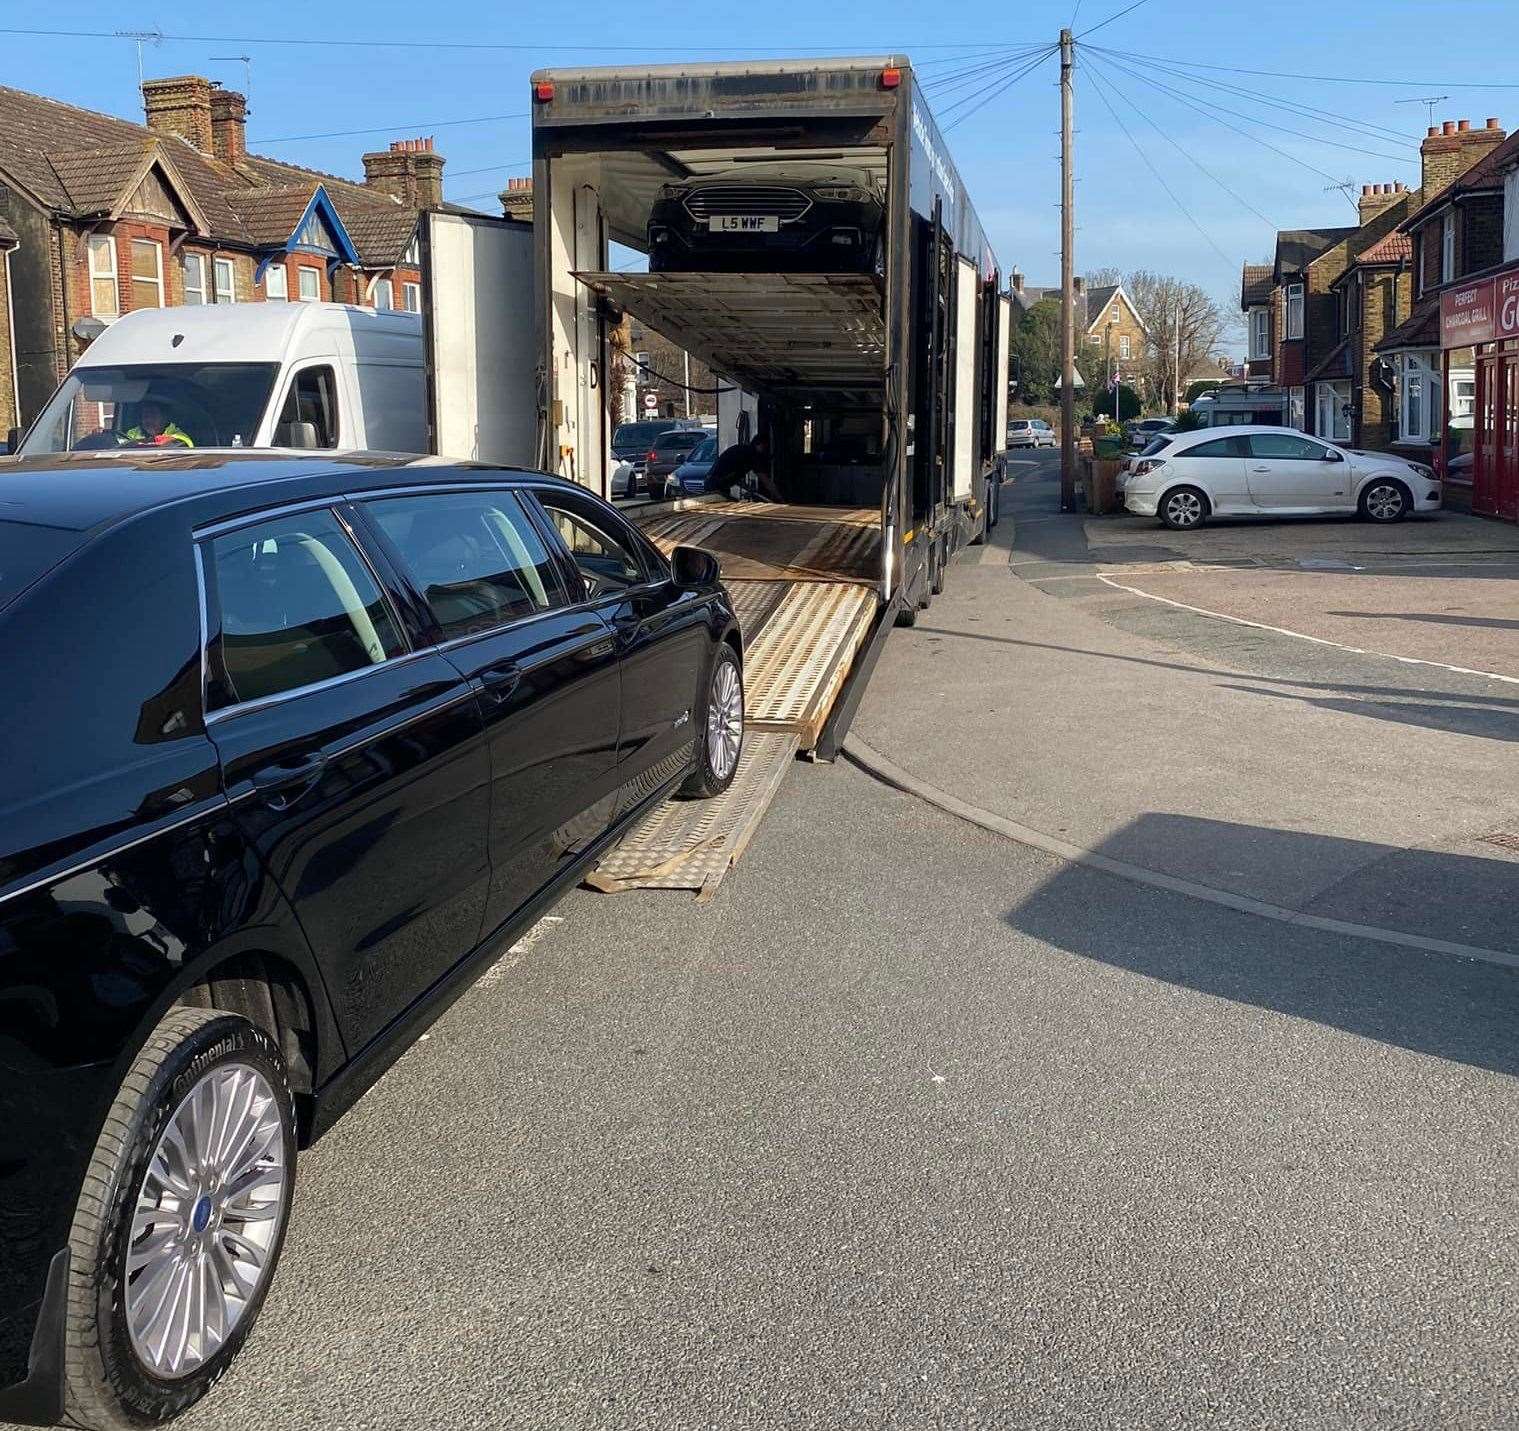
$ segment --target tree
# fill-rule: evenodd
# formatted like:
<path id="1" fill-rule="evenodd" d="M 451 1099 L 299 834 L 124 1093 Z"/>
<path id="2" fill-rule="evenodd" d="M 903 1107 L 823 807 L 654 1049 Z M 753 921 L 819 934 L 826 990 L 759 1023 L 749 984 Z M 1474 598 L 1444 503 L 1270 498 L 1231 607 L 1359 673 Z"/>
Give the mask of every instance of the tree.
<path id="1" fill-rule="evenodd" d="M 1099 416 L 1111 416 L 1122 422 L 1137 416 L 1141 413 L 1141 401 L 1137 392 L 1127 384 L 1119 384 L 1115 391 L 1104 390 L 1096 394 L 1093 401 L 1093 413 Z M 1115 414 L 1115 397 L 1117 410 Z"/>
<path id="2" fill-rule="evenodd" d="M 1121 284 L 1147 328 L 1148 336 L 1140 368 L 1141 384 L 1150 400 L 1173 412 L 1179 373 L 1186 373 L 1195 365 L 1213 356 L 1224 339 L 1232 334 L 1240 321 L 1237 315 L 1221 306 L 1198 285 L 1147 270 L 1136 270 L 1124 275 L 1112 267 L 1094 270 L 1085 277 L 1089 287 Z M 1177 336 L 1180 340 L 1180 365 L 1177 369 Z"/>
<path id="3" fill-rule="evenodd" d="M 1061 366 L 1060 346 L 1061 310 L 1059 299 L 1047 298 L 1039 301 L 1022 314 L 1010 337 L 1010 349 L 1016 361 L 1014 367 L 1019 376 L 1018 399 L 1027 404 L 1050 404 L 1056 400 Z"/>

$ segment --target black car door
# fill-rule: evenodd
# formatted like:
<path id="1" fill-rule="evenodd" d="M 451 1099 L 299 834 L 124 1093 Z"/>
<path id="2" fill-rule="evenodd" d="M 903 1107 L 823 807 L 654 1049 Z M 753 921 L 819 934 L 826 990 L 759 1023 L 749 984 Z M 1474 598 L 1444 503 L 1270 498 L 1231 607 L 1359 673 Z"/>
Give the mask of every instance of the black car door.
<path id="1" fill-rule="evenodd" d="M 617 741 L 622 699 L 613 629 L 594 607 L 568 600 L 563 563 L 550 549 L 550 537 L 528 513 L 518 495 L 506 486 L 375 496 L 359 506 L 425 608 L 441 651 L 477 691 L 490 755 L 492 797 L 489 822 L 492 875 L 485 922 L 488 932 L 505 922 L 611 824 L 615 810 Z"/>
<path id="2" fill-rule="evenodd" d="M 622 719 L 618 752 L 625 803 L 688 768 L 693 761 L 701 692 L 714 643 L 707 604 L 700 594 L 678 589 L 663 558 L 606 505 L 560 487 L 535 488 L 543 512 L 562 545 L 572 576 L 580 582 L 585 599 L 614 629 L 622 672 Z"/>
<path id="3" fill-rule="evenodd" d="M 486 838 L 489 767 L 474 690 L 451 663 L 433 649 L 411 649 L 398 615 L 337 506 L 268 515 L 203 535 L 199 550 L 206 591 L 208 729 L 220 753 L 226 789 L 241 824 L 287 895 L 323 969 L 351 1051 L 356 1051 L 472 950 L 481 936 L 489 872 Z"/>

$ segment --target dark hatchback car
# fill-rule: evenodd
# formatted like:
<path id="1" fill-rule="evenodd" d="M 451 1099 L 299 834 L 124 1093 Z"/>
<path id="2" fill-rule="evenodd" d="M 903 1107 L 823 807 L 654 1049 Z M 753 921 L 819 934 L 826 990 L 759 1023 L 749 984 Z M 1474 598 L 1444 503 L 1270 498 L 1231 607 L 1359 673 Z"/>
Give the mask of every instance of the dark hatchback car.
<path id="1" fill-rule="evenodd" d="M 675 789 L 712 796 L 732 782 L 743 733 L 740 631 L 711 555 L 680 547 L 669 562 L 613 509 L 570 484 L 532 473 L 382 459 L 213 458 L 188 453 L 57 460 L 0 474 L 0 689 L 5 690 L 0 849 L 0 1419 L 116 1428 L 164 1420 L 196 1402 L 235 1355 L 260 1311 L 289 1221 L 295 1160 L 530 921 L 644 811 Z"/>
<path id="2" fill-rule="evenodd" d="M 881 184 L 870 170 L 816 162 L 804 168 L 794 162 L 746 164 L 713 176 L 696 177 L 663 185 L 651 209 L 647 233 L 651 271 L 781 271 L 875 273 L 882 272 L 885 196 Z"/>
<path id="3" fill-rule="evenodd" d="M 643 468 L 642 483 L 649 496 L 657 498 L 664 495 L 667 478 L 691 456 L 710 436 L 703 428 L 674 430 L 664 433 L 655 438 L 646 456 Z"/>

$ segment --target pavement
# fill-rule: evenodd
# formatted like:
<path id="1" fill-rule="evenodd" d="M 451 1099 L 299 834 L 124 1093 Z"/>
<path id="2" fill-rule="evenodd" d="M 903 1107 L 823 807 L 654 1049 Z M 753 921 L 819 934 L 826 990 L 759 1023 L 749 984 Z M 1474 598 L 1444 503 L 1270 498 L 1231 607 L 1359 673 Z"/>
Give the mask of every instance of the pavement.
<path id="1" fill-rule="evenodd" d="M 1111 1428 L 1144 1426 L 1497 1428 L 1511 1424 L 1519 1355 L 1511 1320 L 1519 1263 L 1518 979 L 1512 972 L 1303 932 L 1085 871 L 951 819 L 843 764 L 794 769 L 746 857 L 707 907 L 673 894 L 570 895 L 538 938 L 483 979 L 301 1163 L 286 1258 L 251 1344 L 185 1431 L 488 1428 Z"/>
<path id="2" fill-rule="evenodd" d="M 1519 783 L 1510 775 L 1519 725 L 1519 684 L 1397 658 L 1426 650 L 1421 622 L 1381 621 L 1382 654 L 1367 654 L 1269 629 L 1275 616 L 1311 634 L 1348 598 L 1316 564 L 1330 549 L 1359 558 L 1377 542 L 1382 565 L 1392 560 L 1390 537 L 1416 560 L 1478 559 L 1483 548 L 1505 563 L 1519 550 L 1519 532 L 1464 516 L 1382 530 L 1344 523 L 1260 523 L 1220 529 L 1210 550 L 1205 527 L 1178 550 L 1169 531 L 1135 519 L 1086 519 L 1058 514 L 1054 463 L 1043 459 L 1018 465 L 1019 478 L 1004 491 L 1005 520 L 988 546 L 965 552 L 943 596 L 887 646 L 854 725 L 857 739 L 923 781 L 967 803 L 1109 859 L 1297 913 L 1506 953 L 1519 953 L 1519 928 L 1509 915 L 1519 897 Z M 1337 578 L 1356 583 L 1358 617 L 1407 602 L 1413 586 L 1436 615 L 1475 580 L 1489 593 L 1484 611 L 1514 607 L 1519 569 L 1475 579 L 1421 566 L 1416 576 L 1370 570 Z M 1502 665 L 1519 643 L 1503 627 L 1440 625 L 1444 661 Z M 1252 626 L 1154 599 L 1158 596 L 1236 615 Z M 1249 562 L 1239 569 L 1202 570 L 1203 559 Z"/>

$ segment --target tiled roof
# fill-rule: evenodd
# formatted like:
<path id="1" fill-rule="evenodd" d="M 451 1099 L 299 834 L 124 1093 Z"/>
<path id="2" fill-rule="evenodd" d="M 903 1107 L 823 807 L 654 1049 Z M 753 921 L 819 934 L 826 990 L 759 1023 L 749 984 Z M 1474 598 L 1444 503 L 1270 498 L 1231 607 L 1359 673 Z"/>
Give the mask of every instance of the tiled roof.
<path id="1" fill-rule="evenodd" d="M 1461 193 L 1497 185 L 1504 170 L 1519 161 L 1519 130 L 1503 141 L 1495 145 L 1471 167 L 1444 188 L 1430 196 L 1403 221 L 1399 228 L 1406 232 L 1416 227 L 1434 209 Z"/>
<path id="2" fill-rule="evenodd" d="M 181 187 L 202 216 L 212 237 L 255 248 L 281 245 L 288 239 L 318 184 L 326 189 L 366 266 L 391 266 L 401 258 L 415 231 L 418 211 L 356 181 L 252 154 L 235 167 L 200 151 L 178 136 L 155 132 L 145 126 L 0 85 L 0 178 L 8 178 L 46 207 L 81 218 L 109 211 L 154 145 L 173 186 Z"/>
<path id="3" fill-rule="evenodd" d="M 1356 232 L 1355 226 L 1337 228 L 1278 231 L 1273 276 L 1278 279 L 1283 272 L 1301 272 L 1311 262 L 1339 242 Z"/>
<path id="4" fill-rule="evenodd" d="M 1408 235 L 1395 230 L 1385 235 L 1358 255 L 1358 261 L 1372 264 L 1393 263 L 1412 260 L 1413 251 L 1412 240 Z"/>
<path id="5" fill-rule="evenodd" d="M 1274 286 L 1274 274 L 1273 265 L 1269 264 L 1254 265 L 1246 264 L 1242 269 L 1241 308 L 1244 309 L 1269 303 Z"/>
<path id="6" fill-rule="evenodd" d="M 399 262 L 417 229 L 418 211 L 396 204 L 381 206 L 372 204 L 360 205 L 338 199 L 337 205 L 347 231 L 365 267 L 383 267 Z"/>
<path id="7" fill-rule="evenodd" d="M 1381 352 L 1404 348 L 1427 347 L 1438 347 L 1440 336 L 1440 302 L 1438 294 L 1433 294 L 1418 303 L 1407 318 L 1375 345 L 1375 351 Z"/>
<path id="8" fill-rule="evenodd" d="M 1114 295 L 1118 291 L 1119 285 L 1102 285 L 1086 289 L 1087 319 L 1088 325 L 1101 315 Z"/>

